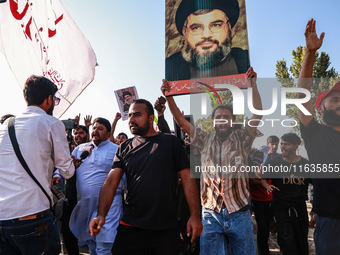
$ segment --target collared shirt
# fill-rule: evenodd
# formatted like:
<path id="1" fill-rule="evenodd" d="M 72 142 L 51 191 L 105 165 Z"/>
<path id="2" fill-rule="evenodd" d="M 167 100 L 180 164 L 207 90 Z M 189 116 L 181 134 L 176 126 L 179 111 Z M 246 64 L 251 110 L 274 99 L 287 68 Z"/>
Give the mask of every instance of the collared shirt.
<path id="1" fill-rule="evenodd" d="M 74 173 L 74 166 L 70 154 L 66 136 L 64 124 L 56 118 L 45 113 L 41 108 L 34 106 L 28 106 L 25 112 L 15 117 L 15 127 L 16 135 L 21 152 L 32 173 L 51 197 L 52 195 L 50 188 L 52 175 L 54 168 L 58 168 L 62 176 L 69 179 Z M 4 124 L 0 125 L 0 220 L 4 220 L 17 218 L 43 211 L 50 208 L 49 201 L 38 186 L 27 173 L 17 158 L 11 143 L 8 132 L 8 119 Z"/>
<path id="2" fill-rule="evenodd" d="M 78 201 L 85 197 L 89 197 L 98 196 L 102 185 L 111 169 L 112 163 L 116 153 L 118 145 L 112 143 L 108 140 L 104 140 L 97 146 L 92 142 L 80 144 L 79 146 L 75 148 L 72 154 L 75 158 L 79 158 L 83 151 L 86 150 L 92 145 L 94 149 L 91 149 L 90 155 L 84 159 L 82 164 L 78 167 L 76 171 L 77 181 L 77 189 Z M 121 194 L 121 187 L 117 187 L 117 193 Z"/>
<path id="3" fill-rule="evenodd" d="M 216 135 L 207 133 L 196 127 L 192 139 L 192 145 L 198 148 L 201 154 L 201 198 L 202 206 L 220 213 L 220 211 L 224 202 L 229 213 L 236 212 L 248 204 L 249 190 L 248 178 L 247 173 L 240 171 L 242 167 L 247 166 L 247 158 L 253 142 L 256 136 L 262 135 L 258 130 L 251 135 L 248 125 L 246 128 L 237 129 L 232 131 L 224 142 L 221 142 Z M 235 173 L 225 173 L 221 174 L 218 169 L 224 170 L 222 168 L 235 170 Z M 216 171 L 211 171 L 213 166 Z"/>

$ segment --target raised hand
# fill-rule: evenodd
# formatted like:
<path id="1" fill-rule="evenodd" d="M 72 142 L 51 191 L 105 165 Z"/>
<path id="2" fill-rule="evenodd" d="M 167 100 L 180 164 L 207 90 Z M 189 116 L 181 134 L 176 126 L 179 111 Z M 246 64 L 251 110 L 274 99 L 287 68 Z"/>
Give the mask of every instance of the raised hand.
<path id="1" fill-rule="evenodd" d="M 252 87 L 255 83 L 256 84 L 257 77 L 257 73 L 253 70 L 253 67 L 249 67 L 249 68 L 246 73 L 248 79 L 250 79 Z"/>
<path id="2" fill-rule="evenodd" d="M 168 91 L 168 92 L 171 91 L 171 88 L 167 80 L 163 79 L 162 82 L 161 90 L 164 96 L 165 96 L 165 92 Z"/>
<path id="3" fill-rule="evenodd" d="M 121 113 L 119 112 L 117 112 L 115 118 L 115 119 L 117 122 L 120 118 L 121 120 Z"/>
<path id="4" fill-rule="evenodd" d="M 164 112 L 166 108 L 165 104 L 166 100 L 162 97 L 161 97 L 158 99 L 157 99 L 154 105 L 156 110 L 158 114 L 158 116 L 160 116 L 164 115 Z M 162 103 L 161 101 L 160 103 L 160 98 L 162 98 Z"/>
<path id="5" fill-rule="evenodd" d="M 88 127 L 92 125 L 91 119 L 92 121 L 92 115 L 86 115 L 84 119 L 85 126 L 88 128 Z"/>
<path id="6" fill-rule="evenodd" d="M 77 126 L 78 128 L 79 126 L 79 122 L 81 113 L 80 115 L 80 112 L 78 116 L 77 114 L 74 119 L 76 120 Z"/>
<path id="7" fill-rule="evenodd" d="M 306 44 L 307 50 L 312 51 L 316 51 L 322 46 L 323 40 L 325 34 L 323 31 L 320 35 L 320 37 L 317 36 L 315 25 L 316 21 L 314 19 L 310 19 L 312 20 L 309 20 L 306 26 L 305 35 L 306 40 Z"/>

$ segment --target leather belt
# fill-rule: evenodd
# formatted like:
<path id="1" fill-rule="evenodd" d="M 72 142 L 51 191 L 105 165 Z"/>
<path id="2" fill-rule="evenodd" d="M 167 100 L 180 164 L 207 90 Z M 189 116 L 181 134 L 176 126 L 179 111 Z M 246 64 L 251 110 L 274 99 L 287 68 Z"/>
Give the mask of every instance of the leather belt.
<path id="1" fill-rule="evenodd" d="M 50 211 L 50 209 L 46 209 L 48 210 L 43 210 L 45 211 L 40 212 L 30 215 L 22 217 L 21 216 L 18 220 L 20 221 L 25 220 L 30 220 L 35 219 L 40 216 L 41 216 L 46 213 Z"/>

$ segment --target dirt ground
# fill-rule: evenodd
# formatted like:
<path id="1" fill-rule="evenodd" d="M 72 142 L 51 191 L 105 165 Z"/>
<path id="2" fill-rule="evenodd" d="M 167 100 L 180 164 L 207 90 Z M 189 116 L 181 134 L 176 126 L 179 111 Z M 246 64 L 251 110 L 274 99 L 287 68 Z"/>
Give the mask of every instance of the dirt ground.
<path id="1" fill-rule="evenodd" d="M 275 234 L 270 234 L 269 241 L 270 254 L 273 255 L 280 255 L 280 249 L 277 243 L 277 235 Z M 309 246 L 309 254 L 311 255 L 315 255 L 315 248 L 313 236 L 314 230 L 310 229 L 309 230 L 308 238 Z M 86 246 L 82 246 L 84 247 L 80 247 L 80 255 L 85 255 L 89 254 L 88 250 Z M 255 244 L 256 242 L 256 237 L 257 239 L 256 232 L 256 223 L 254 215 L 252 217 L 253 227 L 254 225 Z M 307 203 L 308 213 L 310 212 L 311 208 L 311 204 L 309 203 Z M 65 253 L 61 253 L 60 255 L 67 254 Z"/>

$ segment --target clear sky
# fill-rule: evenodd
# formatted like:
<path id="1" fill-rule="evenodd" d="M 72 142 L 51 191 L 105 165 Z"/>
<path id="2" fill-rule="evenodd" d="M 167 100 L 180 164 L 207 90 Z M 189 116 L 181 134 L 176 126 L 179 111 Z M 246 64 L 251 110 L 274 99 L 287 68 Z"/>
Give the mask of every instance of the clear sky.
<path id="1" fill-rule="evenodd" d="M 64 115 L 61 119 L 72 118 L 77 114 L 81 112 L 81 118 L 88 114 L 94 117 L 102 116 L 112 121 L 118 108 L 113 90 L 135 85 L 140 98 L 145 98 L 153 103 L 161 94 L 160 89 L 161 81 L 165 74 L 165 0 L 150 0 L 146 1 L 134 0 L 128 1 L 106 0 L 97 1 L 81 0 L 62 0 L 63 4 L 92 45 L 97 57 L 98 65 L 94 81 L 88 86 Z M 275 78 L 275 61 L 284 59 L 291 63 L 291 52 L 299 45 L 305 45 L 304 32 L 307 21 L 311 18 L 317 19 L 317 33 L 326 32 L 324 43 L 321 49 L 331 56 L 331 66 L 340 71 L 339 29 L 340 21 L 340 2 L 335 0 L 288 0 L 284 1 L 270 0 L 246 0 L 250 58 L 251 63 L 260 78 Z M 4 57 L 0 54 L 0 115 L 11 113 L 15 114 L 21 112 L 25 107 L 22 91 L 10 70 Z M 189 96 L 179 96 L 175 98 L 180 108 L 189 113 Z M 267 97 L 270 86 L 263 86 L 259 88 L 265 106 L 272 103 Z M 131 137 L 126 121 L 120 121 L 115 132 L 124 131 Z M 171 128 L 173 127 L 172 118 L 168 108 L 165 114 Z M 264 143 L 265 137 L 256 140 L 255 145 L 259 146 Z M 279 136 L 290 130 L 277 131 Z M 266 130 L 265 136 L 270 135 Z"/>

